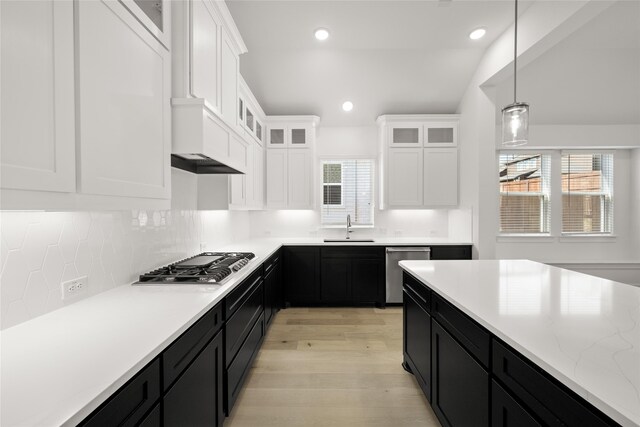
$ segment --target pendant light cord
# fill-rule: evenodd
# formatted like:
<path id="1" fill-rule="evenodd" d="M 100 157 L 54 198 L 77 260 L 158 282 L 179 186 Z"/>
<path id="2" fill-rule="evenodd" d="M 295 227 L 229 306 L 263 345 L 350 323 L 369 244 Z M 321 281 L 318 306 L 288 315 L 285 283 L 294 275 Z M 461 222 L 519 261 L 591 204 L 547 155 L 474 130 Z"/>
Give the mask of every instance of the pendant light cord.
<path id="1" fill-rule="evenodd" d="M 518 24 L 518 0 L 515 0 L 515 16 L 514 23 L 515 21 L 514 36 L 514 105 L 517 101 L 516 93 L 517 73 L 517 46 Z"/>

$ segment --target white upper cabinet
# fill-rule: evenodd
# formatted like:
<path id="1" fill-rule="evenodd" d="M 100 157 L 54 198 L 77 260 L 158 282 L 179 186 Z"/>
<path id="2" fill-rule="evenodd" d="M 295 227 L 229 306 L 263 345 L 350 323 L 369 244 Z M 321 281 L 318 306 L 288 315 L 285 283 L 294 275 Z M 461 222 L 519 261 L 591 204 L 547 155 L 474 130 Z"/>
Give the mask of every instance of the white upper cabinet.
<path id="1" fill-rule="evenodd" d="M 458 156 L 457 149 L 453 148 L 434 149 L 424 150 L 424 181 L 423 179 L 424 193 L 423 199 L 425 205 L 432 207 L 453 207 L 458 205 Z"/>
<path id="2" fill-rule="evenodd" d="M 136 18 L 119 3 L 114 1 L 77 1 L 77 51 L 79 132 L 80 156 L 80 192 L 88 194 L 150 198 L 170 198 L 170 79 L 171 65 L 169 51 L 145 29 Z"/>
<path id="3" fill-rule="evenodd" d="M 317 116 L 270 116 L 266 118 L 268 123 L 267 136 L 266 167 L 266 207 L 272 209 L 314 209 L 314 197 L 313 184 L 314 178 L 315 132 L 320 120 Z"/>
<path id="4" fill-rule="evenodd" d="M 380 205 L 382 209 L 388 208 L 399 209 L 416 209 L 446 207 L 455 207 L 458 203 L 458 155 L 457 150 L 459 117 L 455 115 L 385 115 L 378 118 L 381 167 Z"/>
<path id="5" fill-rule="evenodd" d="M 388 161 L 387 165 L 388 181 L 388 202 L 390 206 L 399 207 L 420 207 L 423 203 L 423 152 L 422 148 L 390 148 L 388 152 Z"/>
<path id="6" fill-rule="evenodd" d="M 190 96 L 205 99 L 205 104 L 212 112 L 220 112 L 219 89 L 219 83 L 216 77 L 219 73 L 219 59 L 217 54 L 221 31 L 221 21 L 210 2 L 206 0 L 194 0 L 190 2 L 191 30 L 188 39 L 191 45 Z"/>
<path id="7" fill-rule="evenodd" d="M 287 151 L 288 159 L 287 161 L 288 165 L 288 202 L 287 207 L 291 209 L 309 209 L 313 208 L 313 150 L 297 150 L 293 149 Z"/>
<path id="8" fill-rule="evenodd" d="M 144 25 L 146 29 L 169 50 L 171 43 L 171 27 L 170 0 L 120 0 L 121 3 Z"/>
<path id="9" fill-rule="evenodd" d="M 74 192 L 76 187 L 75 168 L 74 67 L 73 1 L 0 1 L 1 73 L 1 119 L 1 182 L 3 188 L 10 189 Z"/>
<path id="10" fill-rule="evenodd" d="M 277 209 L 282 209 L 287 208 L 288 199 L 287 195 L 288 189 L 288 156 L 286 150 L 266 150 L 266 204 L 268 208 Z"/>
<path id="11" fill-rule="evenodd" d="M 235 128 L 243 120 L 238 118 L 239 55 L 245 53 L 247 49 L 224 1 L 212 0 L 175 0 L 170 2 L 172 13 L 172 98 L 199 98 L 204 100 L 204 106 L 221 119 L 231 128 Z"/>
<path id="12" fill-rule="evenodd" d="M 221 118 L 226 121 L 228 125 L 235 126 L 238 124 L 236 117 L 238 94 L 239 57 L 234 48 L 231 37 L 228 34 L 224 27 L 222 31 L 221 46 L 221 104 L 220 112 Z"/>
<path id="13" fill-rule="evenodd" d="M 264 139 L 264 129 L 263 125 L 266 119 L 265 114 L 249 87 L 240 74 L 239 76 L 238 103 L 238 127 L 240 132 L 244 134 L 247 140 L 254 141 L 262 146 Z"/>

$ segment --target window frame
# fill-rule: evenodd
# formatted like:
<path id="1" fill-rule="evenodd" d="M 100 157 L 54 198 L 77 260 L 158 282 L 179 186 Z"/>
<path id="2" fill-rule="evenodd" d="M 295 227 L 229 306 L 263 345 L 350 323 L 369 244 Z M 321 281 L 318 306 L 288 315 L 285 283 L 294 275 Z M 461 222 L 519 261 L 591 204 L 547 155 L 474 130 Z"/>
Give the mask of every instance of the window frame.
<path id="1" fill-rule="evenodd" d="M 331 161 L 333 160 L 321 161 L 322 177 L 322 185 L 321 204 L 321 210 L 323 206 L 328 206 L 341 208 L 345 208 L 344 201 L 344 168 L 343 161 L 339 160 Z M 341 164 L 340 173 L 340 183 L 324 183 L 324 168 L 325 164 Z M 337 186 L 340 185 L 340 204 L 324 204 L 324 191 L 325 187 L 330 186 Z"/>
<path id="2" fill-rule="evenodd" d="M 500 231 L 500 191 L 499 182 L 493 187 L 495 192 L 495 205 L 496 213 L 494 217 L 495 225 L 495 238 L 497 242 L 542 242 L 547 241 L 570 242 L 613 242 L 617 238 L 616 232 L 616 211 L 615 207 L 616 191 L 616 170 L 619 166 L 618 149 L 596 147 L 592 149 L 583 147 L 578 148 L 566 147 L 531 147 L 504 149 L 496 147 L 495 165 L 498 170 L 500 154 L 529 154 L 533 152 L 550 156 L 549 222 L 549 233 L 504 233 Z M 563 213 L 562 192 L 562 154 L 610 154 L 612 158 L 612 169 L 610 186 L 612 206 L 610 219 L 611 227 L 609 232 L 601 233 L 586 233 L 562 232 L 562 217 Z"/>
<path id="3" fill-rule="evenodd" d="M 552 201 L 553 197 L 553 158 L 552 154 L 549 150 L 531 148 L 516 150 L 497 150 L 496 155 L 496 166 L 500 166 L 500 155 L 522 155 L 541 156 L 541 163 L 546 155 L 548 158 L 549 178 L 548 182 L 541 181 L 541 187 L 548 187 L 547 194 L 543 191 L 536 193 L 522 193 L 523 196 L 538 197 L 543 197 L 542 204 L 543 208 L 540 213 L 541 217 L 541 223 L 547 222 L 546 227 L 546 231 L 533 232 L 529 233 L 525 232 L 504 232 L 500 230 L 500 200 L 503 193 L 500 190 L 500 180 L 496 186 L 497 200 L 497 236 L 501 238 L 504 237 L 533 238 L 547 237 L 551 236 L 553 220 L 553 205 Z"/>
<path id="4" fill-rule="evenodd" d="M 371 217 L 372 219 L 371 224 L 358 224 L 354 223 L 351 228 L 354 229 L 370 229 L 375 227 L 375 219 L 377 188 L 377 169 L 378 159 L 375 157 L 356 155 L 342 155 L 338 156 L 320 156 L 316 159 L 319 164 L 317 176 L 319 180 L 319 188 L 324 191 L 323 163 L 342 163 L 346 161 L 369 161 L 371 164 Z M 322 190 L 319 195 L 320 225 L 318 226 L 322 229 L 341 229 L 346 226 L 343 224 L 333 224 L 324 222 L 322 213 L 324 198 L 324 194 Z M 344 168 L 341 168 L 341 197 L 342 205 L 327 205 L 325 206 L 344 207 L 344 187 L 342 184 L 344 181 Z"/>
<path id="5" fill-rule="evenodd" d="M 591 150 L 587 149 L 570 149 L 567 148 L 559 150 L 560 174 L 560 179 L 562 179 L 562 157 L 565 155 L 611 155 L 611 165 L 610 182 L 607 183 L 603 182 L 603 187 L 608 186 L 611 191 L 607 193 L 606 191 L 598 192 L 586 192 L 578 194 L 609 197 L 611 206 L 608 213 L 611 217 L 607 219 L 607 209 L 601 209 L 602 218 L 601 219 L 602 223 L 610 222 L 610 230 L 601 232 L 567 232 L 563 231 L 563 224 L 564 206 L 562 203 L 559 215 L 560 237 L 566 238 L 579 237 L 613 237 L 615 229 L 615 206 L 614 202 L 615 188 L 615 178 L 616 160 L 615 151 L 596 149 Z M 559 189 L 561 201 L 564 195 L 573 194 L 579 193 L 565 193 L 562 189 L 562 184 Z M 603 175 L 602 179 L 605 179 Z"/>

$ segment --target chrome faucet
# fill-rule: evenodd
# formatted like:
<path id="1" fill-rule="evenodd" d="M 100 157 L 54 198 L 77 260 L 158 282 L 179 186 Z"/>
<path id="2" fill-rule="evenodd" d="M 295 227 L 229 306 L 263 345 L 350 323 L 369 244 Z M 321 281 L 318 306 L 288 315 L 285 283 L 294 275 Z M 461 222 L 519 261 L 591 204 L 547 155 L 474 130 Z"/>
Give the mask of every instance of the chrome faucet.
<path id="1" fill-rule="evenodd" d="M 350 214 L 347 215 L 346 230 L 346 239 L 350 239 L 350 233 L 354 232 L 351 229 L 351 221 Z"/>

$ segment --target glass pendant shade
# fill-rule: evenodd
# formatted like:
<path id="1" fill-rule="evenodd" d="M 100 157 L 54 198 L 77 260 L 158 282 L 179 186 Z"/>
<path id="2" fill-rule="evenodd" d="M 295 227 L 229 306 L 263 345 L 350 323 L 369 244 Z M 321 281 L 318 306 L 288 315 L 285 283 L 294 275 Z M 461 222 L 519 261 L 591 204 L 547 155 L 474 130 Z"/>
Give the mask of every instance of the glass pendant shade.
<path id="1" fill-rule="evenodd" d="M 506 106 L 502 110 L 502 146 L 513 147 L 526 144 L 528 141 L 529 107 L 528 103 L 518 102 Z"/>

